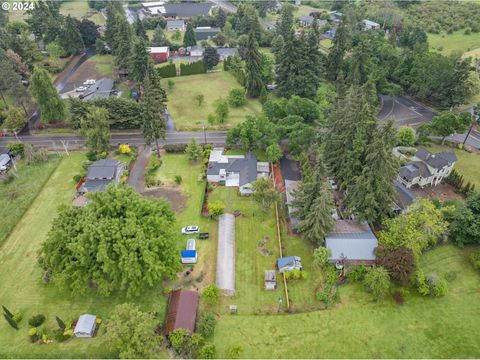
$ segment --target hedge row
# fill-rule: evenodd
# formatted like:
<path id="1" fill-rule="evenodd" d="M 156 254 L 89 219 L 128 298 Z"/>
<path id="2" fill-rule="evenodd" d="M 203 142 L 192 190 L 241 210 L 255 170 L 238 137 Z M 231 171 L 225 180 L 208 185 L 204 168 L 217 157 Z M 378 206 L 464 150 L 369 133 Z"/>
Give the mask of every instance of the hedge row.
<path id="1" fill-rule="evenodd" d="M 161 67 L 158 67 L 157 70 L 158 73 L 161 78 L 166 78 L 175 77 L 176 75 L 176 66 L 174 63 L 170 63 L 166 65 Z"/>
<path id="2" fill-rule="evenodd" d="M 70 99 L 70 107 L 71 121 L 73 128 L 78 129 L 80 126 L 80 119 L 85 116 L 89 109 L 94 106 L 107 109 L 111 129 L 131 129 L 140 127 L 140 122 L 141 104 L 135 101 L 128 99 L 116 97 L 106 97 L 93 100 Z"/>
<path id="3" fill-rule="evenodd" d="M 187 64 L 180 63 L 180 74 L 182 75 L 186 75 L 201 74 L 206 72 L 206 69 L 202 60 L 198 61 Z"/>

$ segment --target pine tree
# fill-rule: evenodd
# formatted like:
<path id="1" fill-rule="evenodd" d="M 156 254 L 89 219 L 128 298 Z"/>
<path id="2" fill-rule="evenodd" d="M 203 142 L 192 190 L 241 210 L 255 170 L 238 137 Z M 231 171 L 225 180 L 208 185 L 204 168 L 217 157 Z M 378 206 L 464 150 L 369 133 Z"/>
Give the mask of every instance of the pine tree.
<path id="1" fill-rule="evenodd" d="M 119 16 L 118 23 L 118 32 L 116 35 L 116 41 L 117 45 L 115 53 L 116 57 L 116 64 L 121 68 L 128 68 L 129 61 L 130 61 L 132 45 L 132 29 L 124 15 Z"/>
<path id="2" fill-rule="evenodd" d="M 220 59 L 220 57 L 215 47 L 207 46 L 204 51 L 203 59 L 203 63 L 204 63 L 206 69 L 211 69 L 219 63 Z"/>
<path id="3" fill-rule="evenodd" d="M 111 135 L 109 130 L 108 113 L 104 108 L 92 107 L 81 121 L 81 134 L 86 137 L 85 145 L 90 151 L 96 154 L 100 154 L 103 152 L 109 152 Z"/>
<path id="4" fill-rule="evenodd" d="M 293 12 L 294 8 L 291 3 L 285 2 L 280 10 L 279 20 L 277 24 L 276 31 L 277 35 L 281 36 L 284 39 L 290 36 L 293 28 L 294 22 Z"/>
<path id="5" fill-rule="evenodd" d="M 396 143 L 396 132 L 392 118 L 387 123 L 381 127 L 377 128 L 374 133 L 373 138 L 366 148 L 366 154 L 361 174 L 357 176 L 353 179 L 353 183 L 349 188 L 348 194 L 345 203 L 347 208 L 352 212 L 358 214 L 358 220 L 363 221 L 374 222 L 380 220 L 391 212 L 391 205 L 395 199 L 396 194 L 393 182 L 398 173 L 399 165 L 397 160 L 391 152 Z"/>
<path id="6" fill-rule="evenodd" d="M 145 29 L 143 25 L 143 22 L 139 19 L 137 19 L 134 23 L 134 25 L 135 35 L 140 38 L 147 42 L 148 41 L 148 37 Z"/>
<path id="7" fill-rule="evenodd" d="M 338 27 L 333 40 L 333 44 L 331 48 L 327 58 L 326 69 L 326 74 L 328 79 L 334 81 L 338 78 L 339 73 L 343 66 L 345 53 L 349 48 L 349 32 L 347 27 L 345 21 L 342 21 Z"/>
<path id="8" fill-rule="evenodd" d="M 252 97 L 259 97 L 264 87 L 262 79 L 262 70 L 261 57 L 260 53 L 258 49 L 258 45 L 252 32 L 248 40 L 245 56 L 245 76 L 246 80 L 245 85 L 247 96 Z"/>
<path id="9" fill-rule="evenodd" d="M 216 26 L 222 29 L 223 29 L 227 20 L 227 15 L 223 9 L 223 8 L 220 7 L 215 17 L 215 22 Z"/>
<path id="10" fill-rule="evenodd" d="M 6 306 L 2 305 L 3 310 L 5 315 L 11 318 L 13 318 L 13 315 Z"/>
<path id="11" fill-rule="evenodd" d="M 158 159 L 160 157 L 160 149 L 158 139 L 165 137 L 166 125 L 163 116 L 163 114 L 166 108 L 166 98 L 164 90 L 160 86 L 159 80 L 152 65 L 150 65 L 148 75 L 145 81 L 145 94 L 144 99 L 142 102 L 142 112 L 141 116 L 142 122 L 142 131 L 147 145 L 151 145 L 155 141 Z"/>
<path id="12" fill-rule="evenodd" d="M 118 20 L 121 15 L 120 13 L 123 12 L 122 5 L 121 7 L 121 2 L 115 1 L 109 1 L 106 10 L 106 26 L 105 39 L 107 43 L 112 50 L 113 53 L 116 53 L 117 47 Z"/>
<path id="13" fill-rule="evenodd" d="M 185 152 L 187 155 L 189 160 L 192 161 L 198 161 L 202 156 L 203 152 L 202 147 L 198 144 L 194 138 L 192 138 L 190 142 L 187 146 L 185 150 Z"/>
<path id="14" fill-rule="evenodd" d="M 4 316 L 6 320 L 12 328 L 16 329 L 17 330 L 18 330 L 18 326 L 15 320 L 13 320 L 13 318 L 8 316 L 7 314 L 4 314 Z"/>
<path id="15" fill-rule="evenodd" d="M 159 26 L 157 26 L 154 32 L 154 34 L 151 43 L 152 46 L 167 46 L 168 44 L 168 40 L 165 35 L 161 27 Z"/>
<path id="16" fill-rule="evenodd" d="M 330 186 L 326 181 L 323 181 L 320 192 L 313 201 L 309 211 L 306 215 L 304 219 L 300 221 L 297 227 L 300 232 L 302 232 L 305 238 L 319 245 L 323 244 L 326 235 L 333 227 L 335 221 L 330 213 L 334 207 Z"/>
<path id="17" fill-rule="evenodd" d="M 37 101 L 40 107 L 42 119 L 49 122 L 61 121 L 65 119 L 65 104 L 58 94 L 56 89 L 53 84 L 50 76 L 45 69 L 36 68 L 31 78 L 31 84 L 30 89 L 32 94 Z"/>
<path id="18" fill-rule="evenodd" d="M 142 38 L 138 38 L 135 42 L 133 49 L 132 56 L 129 66 L 129 74 L 130 78 L 139 83 L 143 82 L 147 73 L 150 56 L 147 50 L 147 46 L 145 42 Z"/>
<path id="19" fill-rule="evenodd" d="M 65 23 L 62 32 L 60 36 L 60 44 L 67 54 L 72 55 L 76 55 L 82 52 L 85 48 L 81 34 L 74 20 L 68 15 L 65 19 Z"/>
<path id="20" fill-rule="evenodd" d="M 63 320 L 61 319 L 57 316 L 56 317 L 55 316 L 56 320 L 56 321 L 60 329 L 63 331 L 65 330 L 66 326 Z"/>
<path id="21" fill-rule="evenodd" d="M 189 47 L 194 46 L 197 44 L 193 27 L 191 23 L 189 22 L 188 21 L 186 31 L 184 35 L 183 44 L 185 47 Z"/>

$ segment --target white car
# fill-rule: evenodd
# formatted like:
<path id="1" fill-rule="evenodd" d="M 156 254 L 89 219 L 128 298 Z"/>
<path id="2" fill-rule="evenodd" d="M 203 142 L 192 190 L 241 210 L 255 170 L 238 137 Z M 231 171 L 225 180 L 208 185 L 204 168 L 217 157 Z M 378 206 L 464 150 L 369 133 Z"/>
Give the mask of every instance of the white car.
<path id="1" fill-rule="evenodd" d="M 96 80 L 94 79 L 90 79 L 86 80 L 83 84 L 84 85 L 89 85 L 87 86 L 91 85 L 94 85 L 96 82 Z"/>
<path id="2" fill-rule="evenodd" d="M 330 179 L 329 180 L 330 185 L 333 190 L 337 190 L 338 188 L 337 183 L 334 181 L 336 180 Z"/>
<path id="3" fill-rule="evenodd" d="M 194 234 L 199 233 L 199 227 L 197 226 L 186 226 L 181 229 L 182 234 L 186 235 L 190 234 Z"/>
<path id="4" fill-rule="evenodd" d="M 74 90 L 77 92 L 83 92 L 87 90 L 89 88 L 85 86 L 81 86 L 79 87 L 78 87 Z"/>

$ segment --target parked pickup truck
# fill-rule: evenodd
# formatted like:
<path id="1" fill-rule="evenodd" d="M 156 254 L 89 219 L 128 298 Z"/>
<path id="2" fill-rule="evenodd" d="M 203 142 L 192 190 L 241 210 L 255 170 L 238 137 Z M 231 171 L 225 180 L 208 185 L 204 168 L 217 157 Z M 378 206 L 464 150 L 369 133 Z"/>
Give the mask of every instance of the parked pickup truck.
<path id="1" fill-rule="evenodd" d="M 207 232 L 203 233 L 200 233 L 199 235 L 199 239 L 208 239 L 209 237 L 209 233 Z"/>

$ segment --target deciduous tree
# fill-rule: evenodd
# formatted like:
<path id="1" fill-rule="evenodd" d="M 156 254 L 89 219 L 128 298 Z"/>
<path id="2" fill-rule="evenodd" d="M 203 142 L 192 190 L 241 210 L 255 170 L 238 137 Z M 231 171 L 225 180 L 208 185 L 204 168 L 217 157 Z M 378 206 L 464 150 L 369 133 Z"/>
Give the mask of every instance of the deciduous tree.
<path id="1" fill-rule="evenodd" d="M 111 137 L 107 114 L 107 110 L 96 107 L 92 107 L 81 121 L 81 132 L 86 138 L 85 146 L 92 152 L 96 154 L 100 154 L 103 152 L 108 152 L 110 148 L 110 141 Z"/>
<path id="2" fill-rule="evenodd" d="M 154 200 L 143 198 L 131 188 L 116 188 L 111 184 L 105 191 L 93 193 L 89 205 L 83 208 L 62 207 L 40 251 L 39 264 L 51 274 L 51 280 L 57 285 L 79 294 L 85 294 L 91 289 L 106 297 L 114 292 L 124 293 L 128 296 L 138 295 L 147 288 L 157 286 L 165 278 L 175 275 L 178 265 L 178 257 L 173 233 L 174 225 L 174 214 L 169 204 L 163 200 Z"/>

